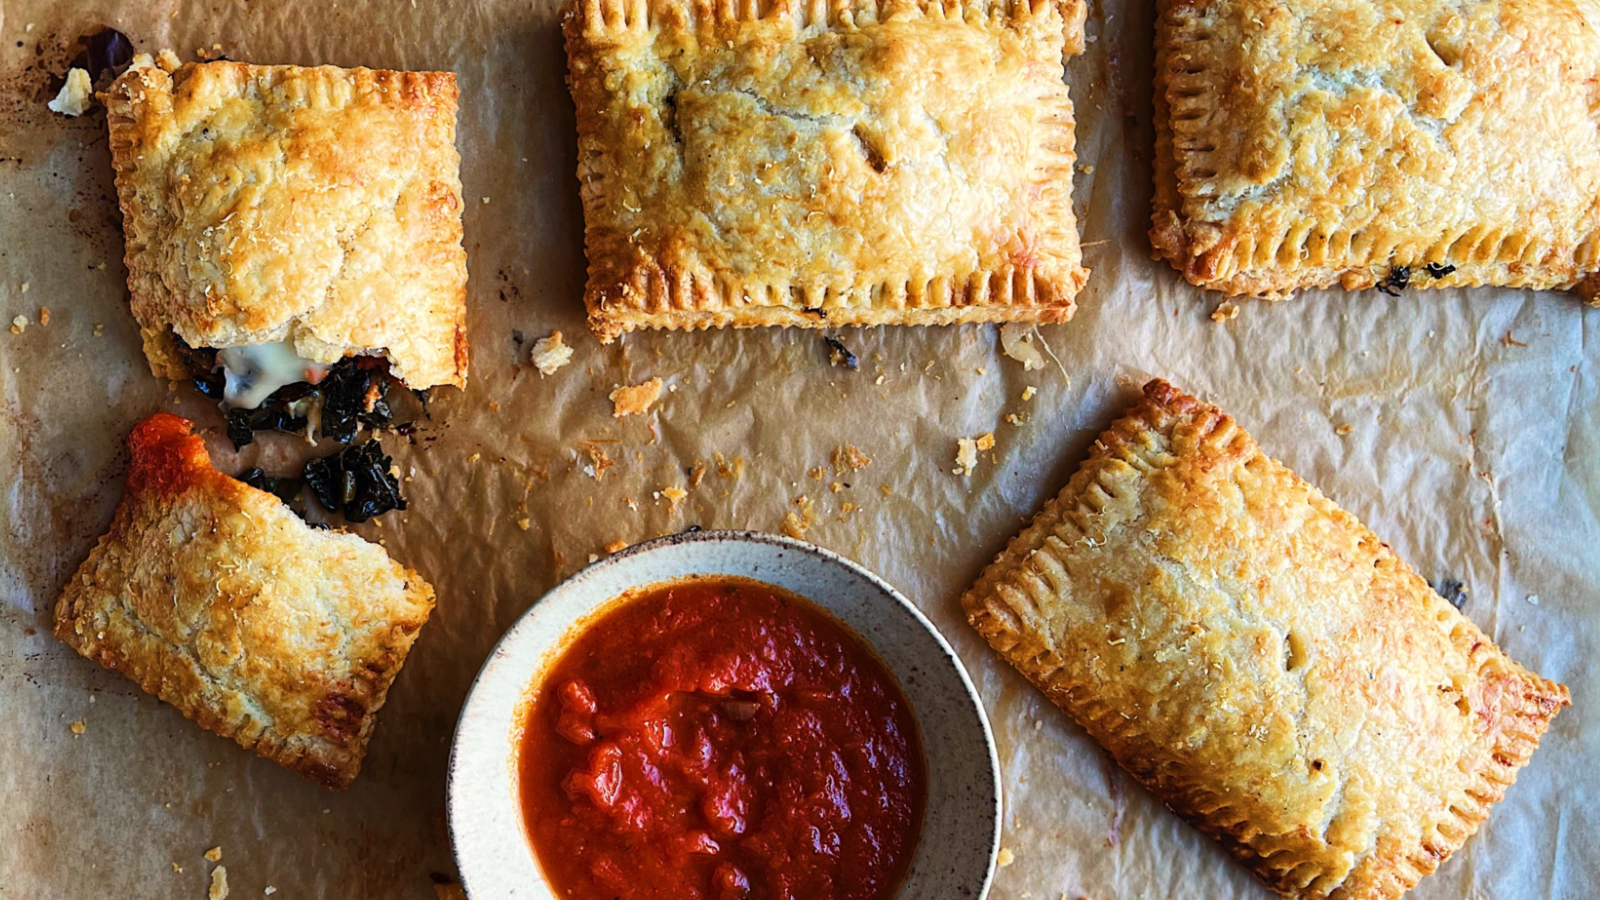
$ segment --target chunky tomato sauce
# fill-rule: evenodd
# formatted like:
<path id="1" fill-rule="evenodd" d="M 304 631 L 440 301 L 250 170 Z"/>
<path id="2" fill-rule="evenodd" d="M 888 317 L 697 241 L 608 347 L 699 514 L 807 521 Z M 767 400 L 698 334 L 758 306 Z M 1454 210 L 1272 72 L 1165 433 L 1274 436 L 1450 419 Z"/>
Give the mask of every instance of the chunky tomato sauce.
<path id="1" fill-rule="evenodd" d="M 885 900 L 893 895 L 908 868 L 920 829 L 926 793 L 922 749 L 908 704 L 884 666 L 852 635 L 810 604 L 757 582 L 722 578 L 673 583 L 620 602 L 591 620 L 539 684 L 524 727 L 518 765 L 522 807 L 531 842 L 546 876 L 561 896 L 575 900 L 734 900 L 738 898 Z"/>

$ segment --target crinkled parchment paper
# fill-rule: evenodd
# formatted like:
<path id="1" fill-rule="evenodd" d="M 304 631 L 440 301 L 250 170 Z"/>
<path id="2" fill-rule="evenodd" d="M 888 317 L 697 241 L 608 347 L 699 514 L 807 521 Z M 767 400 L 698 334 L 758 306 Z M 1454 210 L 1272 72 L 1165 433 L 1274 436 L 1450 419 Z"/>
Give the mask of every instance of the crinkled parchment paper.
<path id="1" fill-rule="evenodd" d="M 554 1 L 333 3 L 7 0 L 0 7 L 0 531 L 0 898 L 203 897 L 219 844 L 233 897 L 427 898 L 454 876 L 444 823 L 444 776 L 452 726 L 474 673 L 502 631 L 546 590 L 615 541 L 633 542 L 691 526 L 778 530 L 792 512 L 811 539 L 872 567 L 916 601 L 961 652 L 995 724 L 1005 779 L 1005 865 L 995 898 L 1269 897 L 1213 844 L 1165 811 L 966 628 L 958 608 L 961 591 L 1077 465 L 1089 444 L 1155 374 L 1225 406 L 1273 453 L 1365 521 L 1429 579 L 1459 579 L 1470 596 L 1464 610 L 1516 659 L 1572 687 L 1574 703 L 1479 835 L 1414 893 L 1417 898 L 1588 898 L 1600 894 L 1600 773 L 1592 659 L 1600 636 L 1600 426 L 1596 414 L 1599 313 L 1563 296 L 1513 292 L 1310 293 L 1289 303 L 1244 303 L 1237 319 L 1212 321 L 1219 297 L 1203 295 L 1148 258 L 1150 4 L 1095 4 L 1088 53 L 1067 65 L 1081 121 L 1077 198 L 1091 279 L 1074 322 L 1041 330 L 1062 365 L 1031 371 L 1001 355 L 995 327 L 847 330 L 840 336 L 862 361 L 858 371 L 830 366 L 820 334 L 801 330 L 637 335 L 603 348 L 583 331 L 583 264 L 573 125 Z M 296 439 L 276 435 L 233 455 L 207 403 L 150 377 L 128 311 L 103 109 L 71 121 L 45 111 L 47 74 L 62 71 L 67 43 L 105 23 L 125 31 L 141 50 L 214 51 L 254 62 L 455 70 L 460 75 L 472 372 L 467 391 L 443 390 L 414 440 L 387 439 L 405 473 L 410 509 L 359 529 L 436 585 L 439 605 L 388 698 L 361 777 L 347 794 L 331 794 L 200 729 L 49 636 L 49 605 L 108 522 L 123 483 L 125 435 L 140 417 L 170 407 L 199 418 L 222 468 L 285 465 Z M 577 351 L 571 366 L 544 378 L 527 362 L 532 341 L 558 328 Z M 649 413 L 614 419 L 608 393 L 659 376 L 667 389 Z M 969 478 L 952 473 L 958 438 L 995 435 Z M 834 471 L 832 452 L 849 444 L 872 458 L 863 469 Z"/>

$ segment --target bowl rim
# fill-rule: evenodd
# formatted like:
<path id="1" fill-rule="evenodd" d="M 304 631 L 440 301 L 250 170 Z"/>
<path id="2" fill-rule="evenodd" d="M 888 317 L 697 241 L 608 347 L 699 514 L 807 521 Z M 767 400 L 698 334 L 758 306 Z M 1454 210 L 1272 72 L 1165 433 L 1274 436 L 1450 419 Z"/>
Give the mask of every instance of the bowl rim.
<path id="1" fill-rule="evenodd" d="M 730 542 L 764 544 L 802 553 L 844 569 L 864 580 L 901 607 L 931 637 L 957 678 L 964 694 L 976 714 L 985 747 L 993 799 L 986 869 L 975 899 L 982 900 L 989 894 L 996 872 L 1003 825 L 1003 781 L 996 742 L 983 701 L 958 654 L 929 618 L 895 587 L 867 567 L 827 548 L 783 535 L 749 530 L 695 528 L 639 542 L 588 564 L 551 587 L 523 610 L 498 638 L 472 680 L 456 719 L 447 762 L 445 793 L 445 822 L 457 875 L 468 898 L 472 897 L 471 875 L 463 863 L 455 802 L 460 766 L 462 731 L 480 691 L 506 646 L 546 599 L 555 593 L 594 578 L 596 573 L 629 559 L 685 544 Z M 877 657 L 882 652 L 862 633 L 827 610 Z M 615 597 L 607 597 L 564 626 L 563 638 L 578 623 Z M 552 649 L 546 646 L 532 664 L 537 671 Z M 924 732 L 923 747 L 927 753 L 926 730 L 918 716 L 918 729 Z M 659 582 L 647 580 L 634 588 Z M 764 582 L 756 576 L 741 576 Z M 805 596 L 814 605 L 819 601 Z"/>

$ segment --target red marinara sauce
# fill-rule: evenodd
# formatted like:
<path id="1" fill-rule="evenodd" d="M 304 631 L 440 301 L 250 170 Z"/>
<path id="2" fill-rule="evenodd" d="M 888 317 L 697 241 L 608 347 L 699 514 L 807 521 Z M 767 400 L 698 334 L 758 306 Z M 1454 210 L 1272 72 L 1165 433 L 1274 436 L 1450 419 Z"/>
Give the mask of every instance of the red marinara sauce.
<path id="1" fill-rule="evenodd" d="M 913 716 L 892 675 L 854 635 L 810 603 L 756 581 L 720 577 L 678 581 L 618 600 L 591 619 L 537 686 L 523 729 L 518 764 L 523 817 L 541 868 L 559 896 L 573 900 L 765 900 L 889 900 L 910 864 L 921 825 L 926 793 L 923 755 Z"/>

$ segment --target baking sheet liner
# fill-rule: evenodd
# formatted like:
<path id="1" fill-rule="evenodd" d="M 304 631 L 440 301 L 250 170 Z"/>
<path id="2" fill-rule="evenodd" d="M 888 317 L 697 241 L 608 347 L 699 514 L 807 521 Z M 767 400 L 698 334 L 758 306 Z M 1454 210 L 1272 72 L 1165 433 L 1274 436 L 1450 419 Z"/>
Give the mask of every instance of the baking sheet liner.
<path id="1" fill-rule="evenodd" d="M 1366 522 L 1428 578 L 1461 580 L 1470 596 L 1464 610 L 1519 662 L 1571 686 L 1574 703 L 1477 837 L 1413 893 L 1416 898 L 1574 898 L 1600 895 L 1597 746 L 1600 720 L 1591 701 L 1600 607 L 1596 312 L 1564 296 L 1504 291 L 1309 293 L 1288 303 L 1246 303 L 1235 320 L 1211 321 L 1217 303 L 1149 258 L 1151 7 L 1111 1 L 1090 9 L 1088 52 L 1066 66 L 1080 120 L 1076 197 L 1091 278 L 1073 322 L 1041 330 L 1061 364 L 1030 372 L 1001 354 L 994 326 L 840 331 L 861 368 L 834 368 L 818 332 L 639 333 L 603 348 L 583 331 L 584 274 L 573 127 L 555 2 L 66 2 L 5 0 L 0 13 L 0 516 L 0 897 L 204 896 L 212 864 L 201 854 L 219 845 L 233 897 L 432 898 L 454 876 L 444 821 L 444 777 L 452 728 L 474 673 L 502 631 L 545 591 L 614 541 L 632 542 L 692 526 L 779 530 L 792 512 L 809 538 L 877 570 L 927 612 L 964 658 L 994 723 L 1005 779 L 1005 865 L 997 874 L 994 898 L 1270 897 L 1218 848 L 1163 809 L 965 627 L 957 600 L 970 581 L 1070 474 L 1097 433 L 1156 375 L 1226 407 L 1274 454 Z M 441 390 L 419 434 L 385 441 L 402 467 L 410 509 L 357 529 L 434 583 L 440 603 L 388 698 L 361 776 L 347 794 L 331 794 L 200 729 L 49 636 L 49 605 L 108 522 L 122 485 L 127 431 L 158 408 L 197 417 L 222 469 L 286 466 L 303 448 L 277 435 L 234 455 L 208 403 L 149 376 L 130 314 L 102 109 L 72 121 L 46 111 L 48 75 L 64 71 L 67 44 L 104 24 L 120 28 L 143 50 L 212 51 L 254 62 L 455 70 L 460 76 L 472 373 L 467 391 Z M 659 376 L 667 390 L 648 414 L 614 419 L 609 391 Z M 571 366 L 544 378 L 527 362 L 532 342 L 558 328 L 577 351 Z M 958 439 L 994 433 L 970 477 L 952 473 Z M 864 469 L 836 471 L 830 457 L 850 445 L 872 458 Z M 30 321 L 21 335 L 2 330 L 18 314 Z"/>

